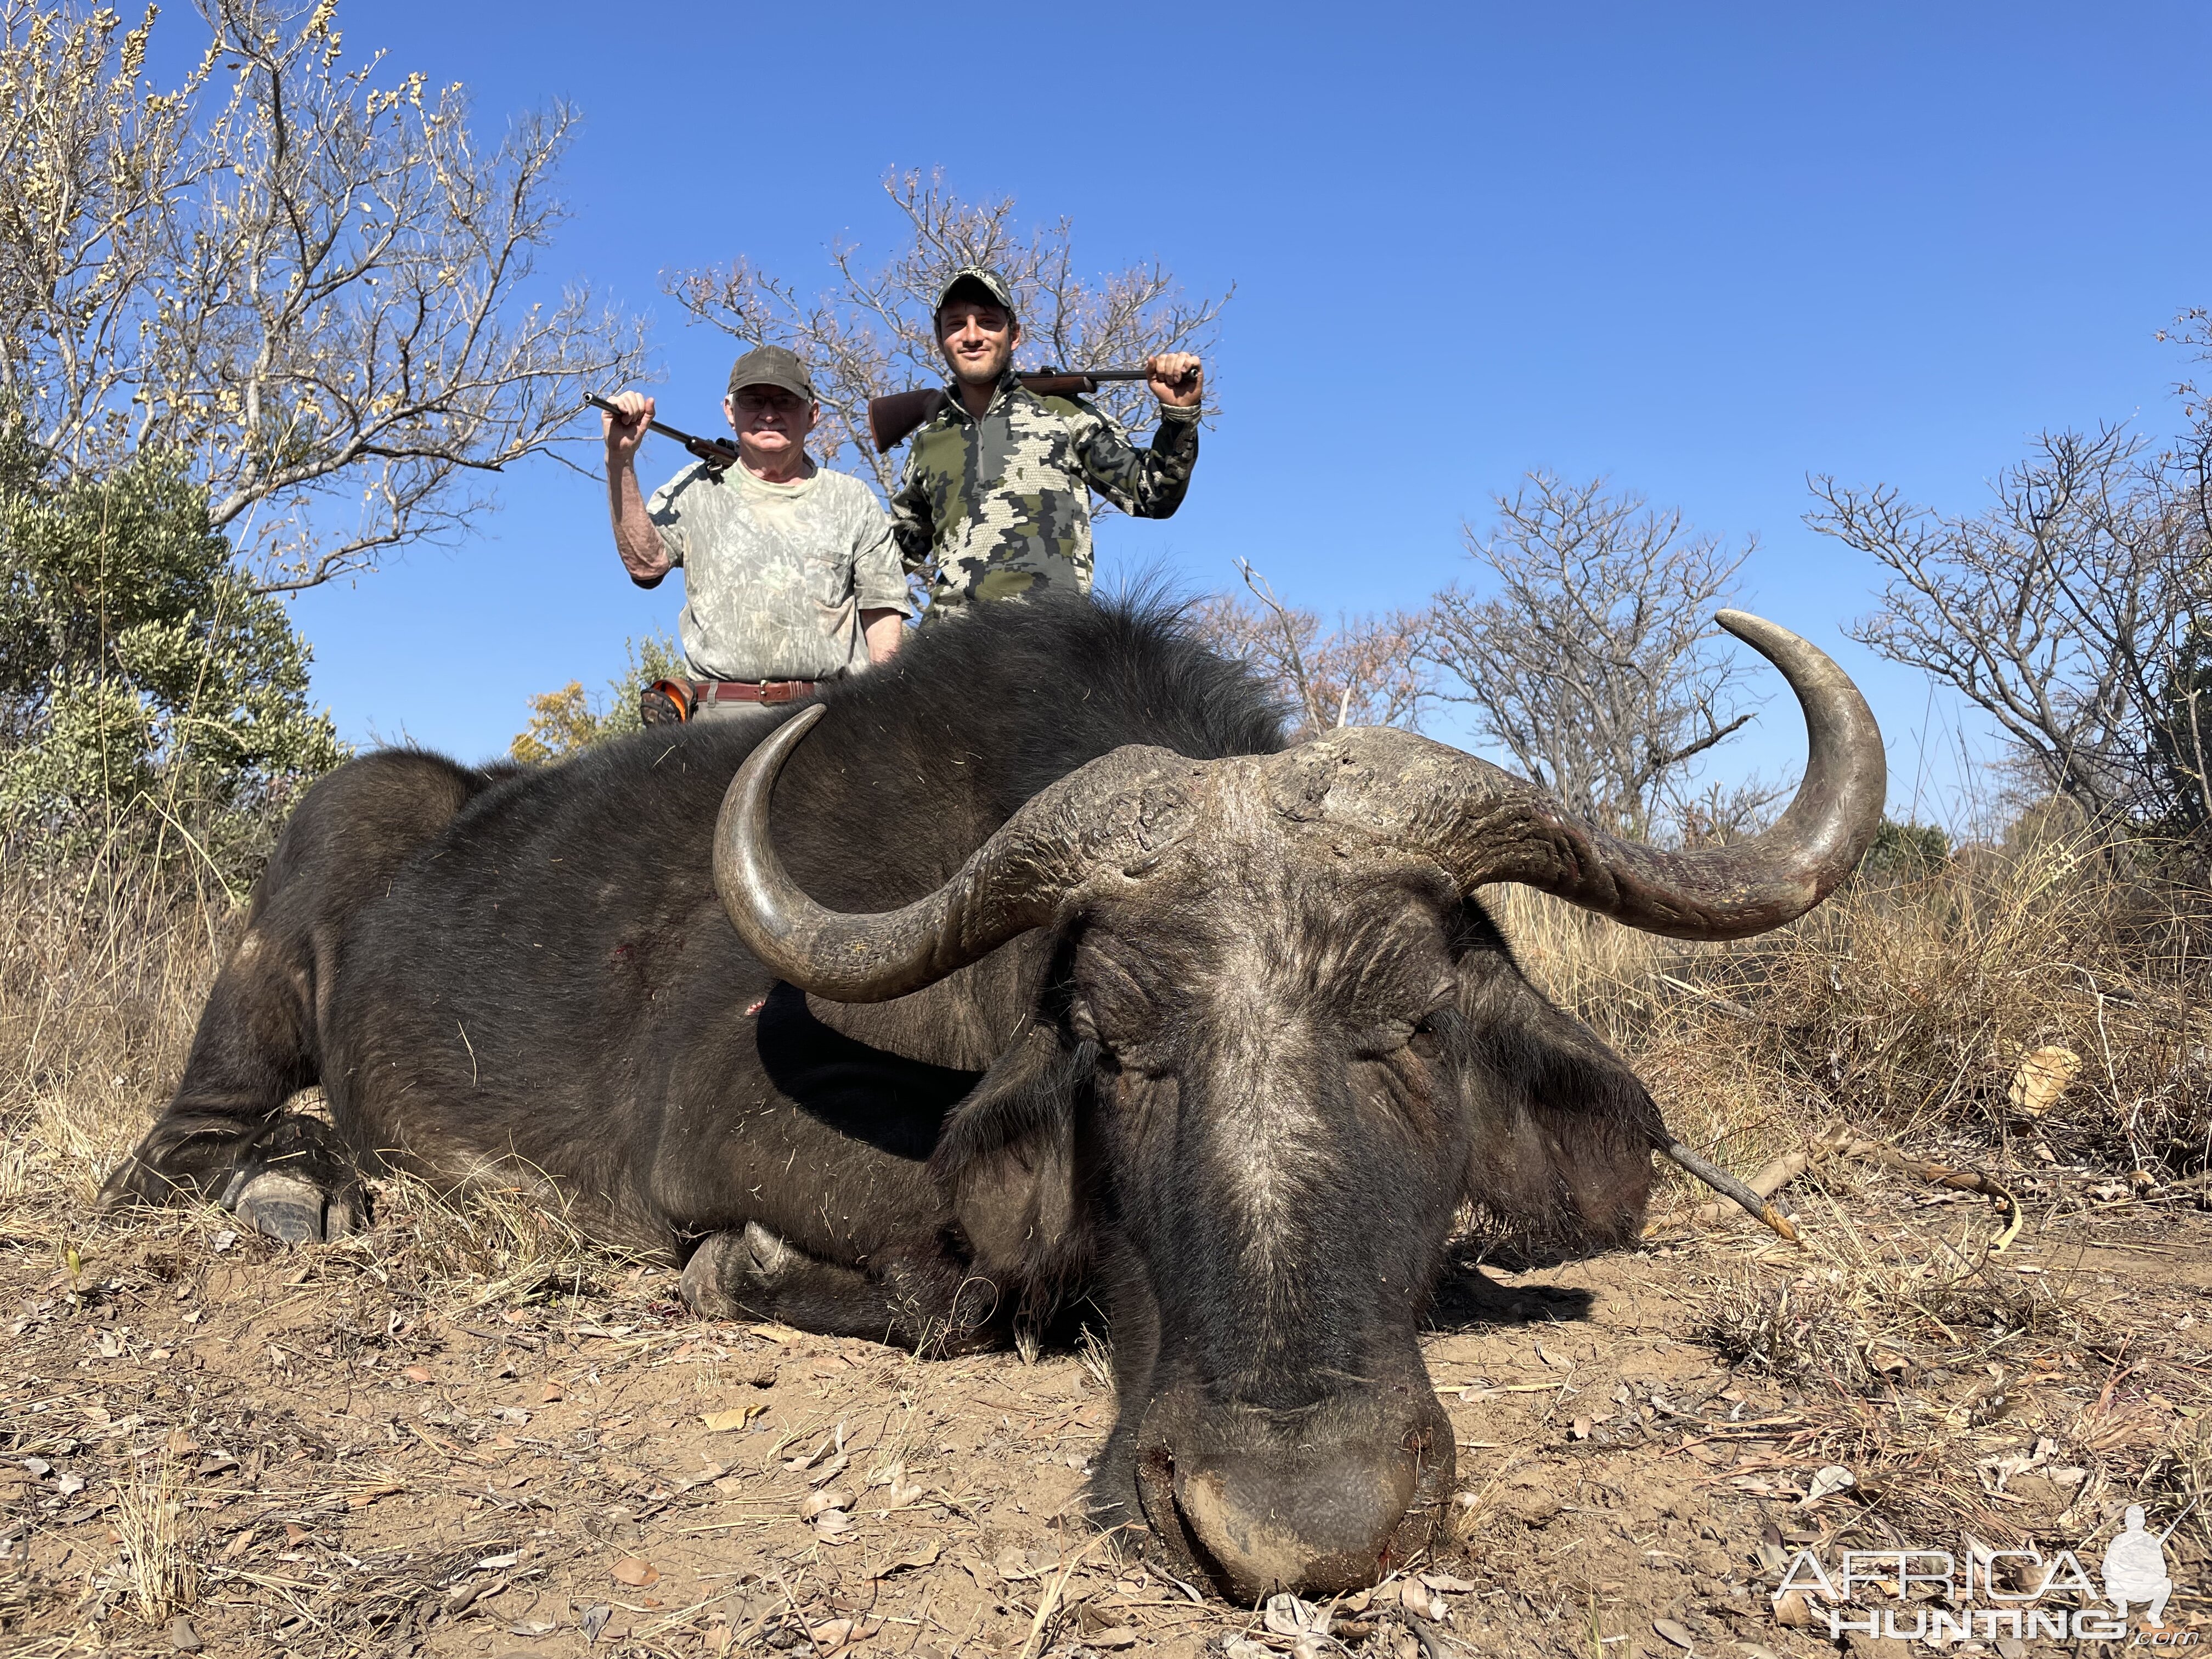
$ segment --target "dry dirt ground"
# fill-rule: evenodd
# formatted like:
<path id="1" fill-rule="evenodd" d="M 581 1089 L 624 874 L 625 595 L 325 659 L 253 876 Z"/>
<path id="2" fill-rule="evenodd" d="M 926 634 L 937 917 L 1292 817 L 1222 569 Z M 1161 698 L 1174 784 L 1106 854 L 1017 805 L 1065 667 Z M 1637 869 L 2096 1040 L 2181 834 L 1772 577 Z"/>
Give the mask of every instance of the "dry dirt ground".
<path id="1" fill-rule="evenodd" d="M 387 1225 L 350 1244 L 286 1249 L 239 1232 L 217 1212 L 92 1223 L 67 1256 L 40 1238 L 0 1237 L 0 1651 L 249 1655 L 957 1654 L 1322 1652 L 1631 1656 L 1907 1652 L 1901 1642 L 1829 1638 L 1820 1607 L 1774 1597 L 1789 1556 L 1874 1548 L 2074 1547 L 2093 1574 L 2129 1503 L 2147 1504 L 2178 1584 L 2166 1624 L 2195 1639 L 2212 1607 L 2203 1517 L 2212 1216 L 2081 1170 L 2049 1168 L 2021 1183 L 2028 1224 L 2002 1255 L 1985 1255 L 1998 1218 L 1987 1200 L 1920 1188 L 1887 1170 L 1826 1169 L 1825 1184 L 1791 1188 L 1811 1246 L 1801 1252 L 1734 1218 L 1589 1262 L 1455 1274 L 1424 1348 L 1460 1436 L 1455 1535 L 1379 1590 L 1328 1607 L 1239 1610 L 1205 1599 L 1085 1528 L 1080 1491 L 1114 1409 L 1093 1352 L 920 1361 L 888 1347 L 690 1317 L 668 1268 L 607 1266 L 596 1279 L 509 1286 L 477 1303 L 413 1288 Z M 1954 1644 L 1960 1651 L 2057 1651 L 2005 1638 Z"/>

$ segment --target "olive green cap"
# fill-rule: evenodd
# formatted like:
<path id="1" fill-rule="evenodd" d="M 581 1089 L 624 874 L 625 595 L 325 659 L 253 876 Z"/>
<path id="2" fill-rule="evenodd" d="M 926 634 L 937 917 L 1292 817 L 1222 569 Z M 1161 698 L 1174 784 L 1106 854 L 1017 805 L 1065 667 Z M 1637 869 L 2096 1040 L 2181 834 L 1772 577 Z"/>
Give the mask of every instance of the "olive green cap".
<path id="1" fill-rule="evenodd" d="M 805 364 L 794 353 L 778 346 L 763 345 L 742 356 L 733 366 L 727 386 L 731 395 L 747 386 L 768 386 L 782 389 L 809 402 L 818 401 Z"/>
<path id="2" fill-rule="evenodd" d="M 942 289 L 935 310 L 939 312 L 957 297 L 987 300 L 1006 311 L 1010 317 L 1015 314 L 1014 302 L 1009 287 L 996 272 L 981 266 L 968 266 L 956 272 Z"/>

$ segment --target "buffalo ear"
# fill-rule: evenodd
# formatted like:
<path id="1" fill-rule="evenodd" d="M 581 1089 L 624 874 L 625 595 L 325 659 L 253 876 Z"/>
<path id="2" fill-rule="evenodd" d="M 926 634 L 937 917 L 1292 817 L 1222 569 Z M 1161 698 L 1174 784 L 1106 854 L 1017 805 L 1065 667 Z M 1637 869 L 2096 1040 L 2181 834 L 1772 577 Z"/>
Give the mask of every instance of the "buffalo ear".
<path id="1" fill-rule="evenodd" d="M 1592 1029 L 1540 996 L 1504 953 L 1475 951 L 1461 960 L 1462 994 L 1451 1039 L 1473 1131 L 1466 1197 L 1499 1218 L 1511 1218 L 1530 1234 L 1572 1249 L 1614 1244 L 1630 1239 L 1641 1222 L 1652 1183 L 1651 1152 L 1664 1133 L 1658 1109 L 1642 1081 Z"/>
<path id="2" fill-rule="evenodd" d="M 1091 1068 L 1089 1044 L 1070 1044 L 1051 1026 L 1031 1023 L 947 1117 L 930 1160 L 931 1171 L 951 1195 L 954 1213 L 973 1250 L 975 1269 L 992 1278 L 1006 1273 L 1053 1296 L 1079 1274 L 1086 1252 L 1078 1209 L 1075 1170 L 1075 1099 Z"/>

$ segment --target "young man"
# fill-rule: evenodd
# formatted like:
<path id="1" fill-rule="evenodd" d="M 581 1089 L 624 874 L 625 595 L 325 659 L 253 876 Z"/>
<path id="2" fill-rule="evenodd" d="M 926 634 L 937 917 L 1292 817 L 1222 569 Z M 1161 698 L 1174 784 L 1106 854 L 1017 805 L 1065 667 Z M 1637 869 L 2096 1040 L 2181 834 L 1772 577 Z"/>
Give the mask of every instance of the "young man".
<path id="1" fill-rule="evenodd" d="M 915 434 L 901 488 L 891 501 L 892 532 L 907 568 L 916 571 L 934 560 L 928 617 L 939 618 L 975 601 L 1016 597 L 1054 586 L 1088 593 L 1094 574 L 1089 490 L 1137 517 L 1167 518 L 1183 499 L 1196 455 L 1203 385 L 1200 362 L 1187 353 L 1161 354 L 1148 359 L 1149 386 L 1161 404 L 1162 423 L 1148 450 L 1137 450 L 1117 425 L 1090 404 L 1068 398 L 1040 398 L 1018 384 L 1011 365 L 1021 333 L 1010 292 L 995 272 L 969 267 L 943 289 L 935 316 L 937 336 L 954 381 L 944 410 Z"/>
<path id="2" fill-rule="evenodd" d="M 678 628 L 694 681 L 678 684 L 693 706 L 680 712 L 673 693 L 658 689 L 644 700 L 648 721 L 734 714 L 791 700 L 895 653 L 911 605 L 885 517 L 865 483 L 815 464 L 804 446 L 820 413 L 805 364 L 781 348 L 757 347 L 734 365 L 723 408 L 738 440 L 739 462 L 729 467 L 692 463 L 647 499 L 641 493 L 633 462 L 655 409 L 652 398 L 630 391 L 614 399 L 622 416 L 602 416 L 616 550 L 635 582 L 651 588 L 678 565 L 685 570 L 686 598 Z"/>

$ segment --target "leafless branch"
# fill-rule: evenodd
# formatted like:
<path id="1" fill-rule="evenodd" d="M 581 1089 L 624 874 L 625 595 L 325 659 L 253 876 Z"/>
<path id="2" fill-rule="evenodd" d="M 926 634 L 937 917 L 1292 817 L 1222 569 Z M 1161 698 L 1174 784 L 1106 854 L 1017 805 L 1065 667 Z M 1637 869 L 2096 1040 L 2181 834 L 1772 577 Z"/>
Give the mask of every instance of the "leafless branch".
<path id="1" fill-rule="evenodd" d="M 1222 654 L 1249 665 L 1273 686 L 1302 738 L 1346 725 L 1417 725 L 1424 689 L 1412 654 L 1419 619 L 1401 614 L 1345 618 L 1325 634 L 1316 614 L 1283 603 L 1266 578 L 1246 560 L 1235 562 L 1251 600 L 1228 594 L 1210 595 L 1194 607 L 1193 617 L 1204 637 Z"/>
<path id="2" fill-rule="evenodd" d="M 2094 819 L 2177 812 L 2199 825 L 2212 821 L 2212 775 L 2198 736 L 2197 702 L 2212 686 L 2208 621 L 2208 548 L 2200 461 L 2188 446 L 2162 453 L 2123 426 L 2045 434 L 2027 459 L 1996 479 L 1994 503 L 1978 517 L 1950 517 L 1906 503 L 1889 487 L 1854 489 L 1817 477 L 1810 525 L 1873 558 L 1889 573 L 1879 611 L 1850 632 L 1889 659 L 1923 669 L 1987 714 L 2007 738 L 2034 789 L 2064 794 Z"/>
<path id="3" fill-rule="evenodd" d="M 1495 498 L 1498 520 L 1487 536 L 1467 529 L 1467 550 L 1483 572 L 1484 592 L 1451 586 L 1437 595 L 1421 629 L 1415 654 L 1433 672 L 1436 696 L 1467 707 L 1483 734 L 1580 816 L 1634 834 L 1648 832 L 1658 805 L 1685 782 L 1687 765 L 1751 718 L 1726 710 L 1738 697 L 1736 665 L 1713 649 L 1712 613 L 1735 593 L 1737 571 L 1754 544 L 1731 551 L 1714 538 L 1687 531 L 1679 514 L 1650 509 L 1638 495 L 1607 493 L 1603 479 L 1575 484 L 1540 471 L 1512 495 Z"/>
<path id="4" fill-rule="evenodd" d="M 459 87 L 428 95 L 423 75 L 386 76 L 380 56 L 347 64 L 329 0 L 309 10 L 255 0 L 202 0 L 208 53 L 174 89 L 154 92 L 142 78 L 150 21 L 125 33 L 111 14 L 0 3 L 0 169 L 22 186 L 0 206 L 0 388 L 15 396 L 39 441 L 66 471 L 103 471 L 149 445 L 186 454 L 210 491 L 214 521 L 242 544 L 264 591 L 296 591 L 367 567 L 388 549 L 455 535 L 489 504 L 467 482 L 559 442 L 585 392 L 641 376 L 645 362 L 640 326 L 596 304 L 586 291 L 541 292 L 532 264 L 563 216 L 551 180 L 576 120 L 562 106 L 520 119 L 492 149 L 477 145 Z"/>

